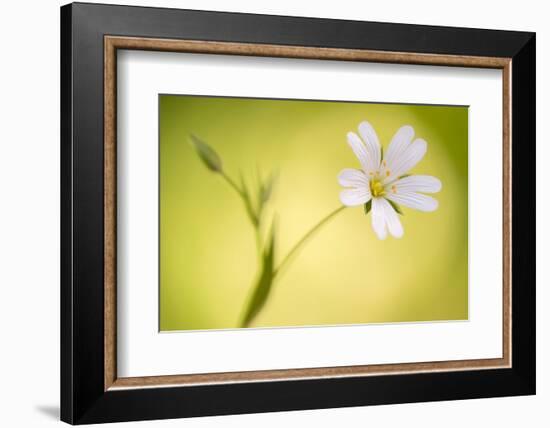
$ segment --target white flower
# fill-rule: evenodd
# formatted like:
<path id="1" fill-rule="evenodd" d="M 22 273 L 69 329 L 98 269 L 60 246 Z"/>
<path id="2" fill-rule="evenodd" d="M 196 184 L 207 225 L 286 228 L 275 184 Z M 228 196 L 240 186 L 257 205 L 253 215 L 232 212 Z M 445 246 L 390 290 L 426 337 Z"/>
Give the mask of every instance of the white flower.
<path id="1" fill-rule="evenodd" d="M 386 239 L 388 229 L 390 234 L 397 238 L 402 237 L 404 232 L 396 210 L 399 211 L 398 204 L 422 211 L 428 212 L 436 210 L 438 206 L 437 200 L 422 193 L 434 193 L 441 190 L 441 181 L 433 176 L 421 175 L 403 176 L 423 158 L 427 150 L 427 143 L 420 138 L 413 141 L 414 129 L 410 126 L 404 126 L 399 129 L 392 139 L 383 159 L 381 148 L 377 134 L 373 128 L 368 122 L 364 121 L 358 127 L 360 137 L 351 131 L 347 135 L 348 142 L 359 161 L 362 169 L 344 169 L 338 176 L 339 184 L 346 188 L 340 192 L 340 201 L 347 206 L 357 206 L 366 204 L 370 202 L 372 210 L 372 226 L 379 239 Z"/>

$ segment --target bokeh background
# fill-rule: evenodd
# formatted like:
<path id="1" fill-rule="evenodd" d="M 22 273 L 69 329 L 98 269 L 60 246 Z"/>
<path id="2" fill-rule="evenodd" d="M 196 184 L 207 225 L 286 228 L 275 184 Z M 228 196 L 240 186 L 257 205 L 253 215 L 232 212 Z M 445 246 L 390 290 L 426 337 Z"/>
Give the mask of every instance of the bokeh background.
<path id="1" fill-rule="evenodd" d="M 434 195 L 440 202 L 437 212 L 425 213 L 403 207 L 404 238 L 379 241 L 372 230 L 370 214 L 366 216 L 362 207 L 345 209 L 320 230 L 306 245 L 275 283 L 269 299 L 250 327 L 265 327 L 458 320 L 468 318 L 468 107 L 234 98 L 169 95 L 159 95 L 160 143 L 160 331 L 236 328 L 256 276 L 257 264 L 254 231 L 245 213 L 242 202 L 223 180 L 205 167 L 189 143 L 189 134 L 195 134 L 215 149 L 222 158 L 225 170 L 236 180 L 241 173 L 252 184 L 258 169 L 264 177 L 272 171 L 278 171 L 278 179 L 269 206 L 268 216 L 276 216 L 278 227 L 277 257 L 279 261 L 305 232 L 340 204 L 338 196 L 341 189 L 335 177 L 345 167 L 359 168 L 359 164 L 346 141 L 347 131 L 356 131 L 359 123 L 365 119 L 373 125 L 385 150 L 397 129 L 406 124 L 413 126 L 417 136 L 428 141 L 427 155 L 410 173 L 434 175 L 443 182 L 442 191 Z"/>

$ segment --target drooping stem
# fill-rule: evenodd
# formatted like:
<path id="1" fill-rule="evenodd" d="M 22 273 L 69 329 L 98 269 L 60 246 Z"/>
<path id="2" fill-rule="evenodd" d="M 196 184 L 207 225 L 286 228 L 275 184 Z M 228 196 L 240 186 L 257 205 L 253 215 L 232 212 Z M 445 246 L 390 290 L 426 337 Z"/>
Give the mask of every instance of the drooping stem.
<path id="1" fill-rule="evenodd" d="M 310 238 L 325 224 L 335 216 L 347 207 L 343 205 L 330 213 L 322 219 L 307 232 L 292 248 L 287 254 L 276 269 L 274 271 L 273 276 L 275 277 L 281 270 L 292 258 L 295 254 L 307 241 Z"/>

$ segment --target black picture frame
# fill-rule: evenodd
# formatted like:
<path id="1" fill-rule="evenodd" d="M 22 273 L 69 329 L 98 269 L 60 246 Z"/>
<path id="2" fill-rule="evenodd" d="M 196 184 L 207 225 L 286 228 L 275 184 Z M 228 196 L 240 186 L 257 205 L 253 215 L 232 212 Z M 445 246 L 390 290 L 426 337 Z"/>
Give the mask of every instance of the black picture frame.
<path id="1" fill-rule="evenodd" d="M 535 33 L 291 17 L 75 3 L 61 7 L 61 420 L 73 424 L 78 424 L 339 407 L 521 395 L 535 393 L 535 113 Z M 104 391 L 104 374 L 104 135 L 104 35 L 355 49 L 433 54 L 503 57 L 512 59 L 511 125 L 512 189 L 512 320 L 512 368 L 317 379 L 137 389 Z"/>

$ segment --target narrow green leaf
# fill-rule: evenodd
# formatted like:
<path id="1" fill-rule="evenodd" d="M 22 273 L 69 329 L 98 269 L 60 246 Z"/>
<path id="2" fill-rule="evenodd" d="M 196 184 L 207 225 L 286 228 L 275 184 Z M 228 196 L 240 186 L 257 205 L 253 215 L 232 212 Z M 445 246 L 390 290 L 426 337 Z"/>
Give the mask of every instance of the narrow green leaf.
<path id="1" fill-rule="evenodd" d="M 257 209 L 256 213 L 256 217 L 260 224 L 262 216 L 266 204 L 269 200 L 271 196 L 276 176 L 272 172 L 265 181 L 262 178 L 259 169 L 257 169 L 256 178 L 257 182 L 256 201 L 256 205 Z"/>
<path id="2" fill-rule="evenodd" d="M 364 212 L 366 216 L 370 211 L 372 207 L 372 199 L 365 203 L 364 206 Z"/>
<path id="3" fill-rule="evenodd" d="M 250 193 L 243 176 L 241 172 L 240 178 L 241 184 L 241 191 L 242 191 L 241 195 L 243 199 L 245 206 L 246 212 L 254 226 L 258 226 L 258 217 L 254 209 L 252 202 Z"/>
<path id="4" fill-rule="evenodd" d="M 262 203 L 266 203 L 270 199 L 276 179 L 276 175 L 275 173 L 271 173 L 265 182 L 266 183 L 262 183 L 261 189 L 262 191 L 261 195 L 261 199 Z"/>
<path id="5" fill-rule="evenodd" d="M 405 215 L 404 214 L 400 206 L 396 203 L 388 199 L 387 200 L 397 213 L 401 215 Z"/>
<path id="6" fill-rule="evenodd" d="M 264 306 L 267 300 L 271 290 L 275 276 L 274 273 L 275 246 L 275 226 L 272 225 L 267 244 L 262 256 L 262 265 L 253 292 L 246 309 L 241 323 L 241 327 L 248 327 Z"/>
<path id="7" fill-rule="evenodd" d="M 260 170 L 258 165 L 257 164 L 256 171 L 257 193 L 256 195 L 257 199 L 258 212 L 259 214 L 262 212 L 263 206 L 263 199 L 264 185 L 262 181 Z"/>
<path id="8" fill-rule="evenodd" d="M 190 140 L 191 144 L 196 151 L 198 155 L 205 165 L 209 169 L 215 172 L 219 172 L 222 171 L 222 163 L 221 159 L 214 149 L 194 135 L 190 134 Z"/>

